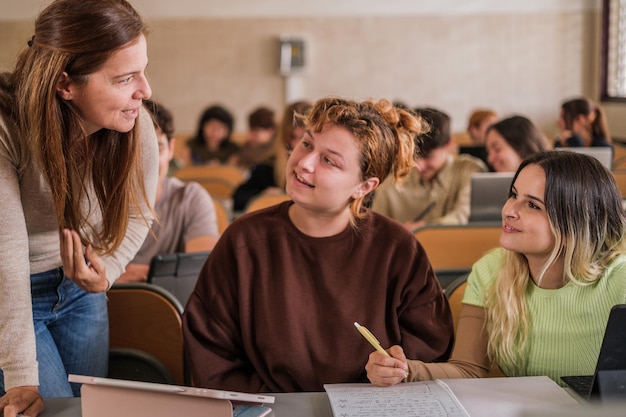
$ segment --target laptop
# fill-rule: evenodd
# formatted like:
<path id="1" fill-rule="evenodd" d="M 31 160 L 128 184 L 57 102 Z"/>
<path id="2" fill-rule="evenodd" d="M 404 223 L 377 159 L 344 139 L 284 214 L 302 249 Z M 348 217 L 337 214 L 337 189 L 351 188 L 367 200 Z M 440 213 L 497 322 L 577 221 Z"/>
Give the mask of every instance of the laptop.
<path id="1" fill-rule="evenodd" d="M 503 173 L 497 172 L 488 172 L 484 173 L 472 173 L 471 180 L 470 215 L 469 222 L 501 222 L 501 214 L 502 208 L 507 199 L 510 188 L 514 175 L 512 172 Z"/>
<path id="2" fill-rule="evenodd" d="M 465 145 L 467 146 L 459 146 L 458 154 L 466 154 L 482 160 L 488 167 L 489 165 L 487 158 L 487 151 L 485 146 L 471 146 Z"/>
<path id="3" fill-rule="evenodd" d="M 167 254 L 154 256 L 151 261 L 147 279 L 148 282 L 164 288 L 173 294 L 180 302 L 182 306 L 185 306 L 189 297 L 193 291 L 199 274 L 210 253 L 208 250 L 204 252 Z"/>
<path id="4" fill-rule="evenodd" d="M 610 147 L 556 147 L 555 150 L 564 151 L 570 151 L 585 154 L 593 157 L 599 160 L 609 171 L 612 170 L 613 154 L 613 149 Z"/>
<path id="5" fill-rule="evenodd" d="M 135 417 L 140 416 L 163 417 L 181 416 L 190 417 L 198 417 L 265 416 L 271 413 L 271 408 L 262 404 L 275 404 L 275 396 L 182 386 L 70 374 L 67 381 L 81 384 L 81 403 L 82 415 L 86 417 Z"/>
<path id="6" fill-rule="evenodd" d="M 562 376 L 561 380 L 582 397 L 589 399 L 626 398 L 626 304 L 619 304 L 612 308 L 609 316 L 594 375 L 574 376 Z"/>

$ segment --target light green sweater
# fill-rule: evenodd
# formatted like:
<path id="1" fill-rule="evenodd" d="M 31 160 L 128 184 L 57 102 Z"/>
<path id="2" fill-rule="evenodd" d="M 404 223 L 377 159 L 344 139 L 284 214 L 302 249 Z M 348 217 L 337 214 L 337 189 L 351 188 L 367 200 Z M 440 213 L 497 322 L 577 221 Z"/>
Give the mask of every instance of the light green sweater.
<path id="1" fill-rule="evenodd" d="M 539 288 L 529 279 L 527 299 L 530 321 L 529 348 L 525 367 L 510 363 L 498 363 L 501 369 L 507 376 L 523 376 L 546 375 L 561 384 L 560 375 L 590 375 L 594 372 L 609 313 L 612 305 L 626 303 L 626 256 L 622 256 L 613 261 L 603 276 L 592 286 L 580 286 L 572 282 L 559 289 L 550 290 Z M 463 303 L 484 307 L 486 294 L 493 284 L 501 267 L 501 261 L 504 253 L 504 249 L 497 249 L 480 259 L 473 267 L 464 296 Z"/>

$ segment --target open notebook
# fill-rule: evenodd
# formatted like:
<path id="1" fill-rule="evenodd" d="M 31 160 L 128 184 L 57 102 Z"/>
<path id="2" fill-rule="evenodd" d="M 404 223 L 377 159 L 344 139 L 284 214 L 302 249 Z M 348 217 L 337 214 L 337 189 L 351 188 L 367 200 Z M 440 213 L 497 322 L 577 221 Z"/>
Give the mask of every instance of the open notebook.
<path id="1" fill-rule="evenodd" d="M 259 417 L 267 415 L 271 412 L 271 408 L 262 404 L 272 404 L 276 401 L 274 396 L 182 386 L 95 377 L 71 374 L 67 377 L 70 382 L 81 383 L 81 405 L 83 417 L 134 417 L 139 416 L 162 417 L 182 416 L 189 417 L 229 417 L 233 416 L 246 417 Z"/>
<path id="2" fill-rule="evenodd" d="M 572 376 L 564 376 L 560 379 L 582 397 L 591 399 L 620 398 L 626 398 L 626 304 L 621 304 L 613 307 L 610 313 L 603 339 L 594 375 Z"/>

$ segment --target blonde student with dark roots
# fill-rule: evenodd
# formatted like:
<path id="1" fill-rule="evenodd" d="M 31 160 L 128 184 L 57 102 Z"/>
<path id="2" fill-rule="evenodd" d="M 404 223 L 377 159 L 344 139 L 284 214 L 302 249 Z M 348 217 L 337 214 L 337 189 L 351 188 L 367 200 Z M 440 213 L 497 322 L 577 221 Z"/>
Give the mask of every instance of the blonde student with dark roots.
<path id="1" fill-rule="evenodd" d="M 431 364 L 420 361 L 420 357 L 406 352 L 398 345 L 389 348 L 390 359 L 378 352 L 371 352 L 366 368 L 369 380 L 375 385 L 391 385 L 404 381 L 428 380 L 438 378 L 485 377 L 494 362 L 506 376 L 523 376 L 546 375 L 559 384 L 562 375 L 584 375 L 593 373 L 610 310 L 614 305 L 626 303 L 626 255 L 623 237 L 626 223 L 619 193 L 611 173 L 594 157 L 567 151 L 546 151 L 532 156 L 522 162 L 513 179 L 508 199 L 502 210 L 501 248 L 492 251 L 476 262 L 469 276 L 457 329 L 455 347 L 448 363 Z M 401 370 L 405 367 L 409 369 L 408 379 Z"/>

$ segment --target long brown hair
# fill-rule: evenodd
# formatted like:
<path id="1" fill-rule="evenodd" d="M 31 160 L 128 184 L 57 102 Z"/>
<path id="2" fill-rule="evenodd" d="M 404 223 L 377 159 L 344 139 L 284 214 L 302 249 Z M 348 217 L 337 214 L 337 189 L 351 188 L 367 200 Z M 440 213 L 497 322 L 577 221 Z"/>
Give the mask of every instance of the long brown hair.
<path id="1" fill-rule="evenodd" d="M 587 97 L 579 97 L 563 102 L 561 106 L 563 118 L 567 129 L 572 129 L 573 124 L 577 117 L 581 115 L 585 118 L 588 124 L 588 130 L 592 137 L 598 137 L 603 138 L 611 144 L 612 140 L 607 119 L 603 109 Z"/>
<path id="2" fill-rule="evenodd" d="M 35 163 L 39 166 L 50 187 L 56 213 L 59 229 L 68 228 L 76 230 L 85 244 L 90 244 L 101 253 L 109 254 L 119 247 L 124 237 L 131 216 L 144 216 L 141 207 L 149 207 L 144 185 L 138 122 L 130 132 L 124 133 L 103 129 L 90 136 L 86 133 L 83 120 L 71 104 L 60 99 L 57 94 L 57 83 L 63 72 L 67 73 L 73 83 L 82 84 L 88 82 L 89 75 L 100 69 L 112 54 L 146 34 L 146 27 L 133 7 L 124 0 L 56 0 L 43 10 L 35 22 L 35 34 L 18 58 L 14 71 L 1 77 L 3 109 L 13 118 L 22 138 L 29 141 L 28 146 Z M 102 226 L 90 224 L 89 215 L 97 207 L 102 215 Z M 88 198 L 92 192 L 97 201 Z"/>

